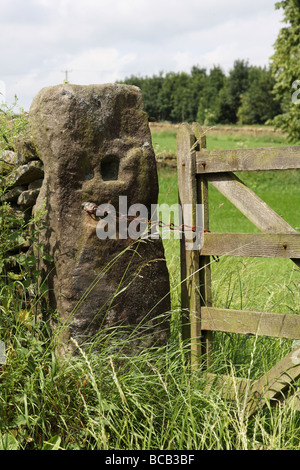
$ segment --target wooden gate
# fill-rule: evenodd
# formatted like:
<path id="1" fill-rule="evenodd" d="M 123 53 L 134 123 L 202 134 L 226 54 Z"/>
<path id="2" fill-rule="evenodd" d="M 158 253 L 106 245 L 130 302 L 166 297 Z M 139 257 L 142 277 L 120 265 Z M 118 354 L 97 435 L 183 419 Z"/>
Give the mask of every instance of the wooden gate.
<path id="1" fill-rule="evenodd" d="M 202 204 L 203 212 L 202 226 L 204 243 L 199 250 L 186 249 L 187 245 L 186 234 L 181 237 L 181 270 L 182 332 L 184 340 L 189 340 L 192 365 L 196 366 L 201 362 L 203 366 L 210 363 L 214 331 L 259 335 L 300 340 L 300 315 L 259 312 L 216 308 L 212 306 L 210 256 L 280 257 L 289 258 L 300 268 L 300 234 L 287 223 L 236 176 L 233 172 L 264 170 L 300 169 L 300 146 L 291 147 L 208 151 L 201 126 L 196 123 L 190 125 L 183 123 L 180 127 L 177 137 L 177 153 L 179 202 L 182 208 L 187 204 L 192 204 L 192 211 L 189 222 L 192 226 L 197 227 L 196 212 L 196 204 Z M 253 381 L 208 373 L 208 386 L 220 385 L 225 396 L 230 399 L 238 390 L 244 397 L 247 393 L 248 401 L 247 410 L 250 415 L 266 403 L 266 399 L 272 400 L 294 399 L 295 406 L 300 410 L 299 392 L 294 386 L 295 382 L 300 376 L 300 350 L 299 345 L 258 380 Z M 209 228 L 208 183 L 214 186 L 250 220 L 262 233 L 210 233 Z"/>

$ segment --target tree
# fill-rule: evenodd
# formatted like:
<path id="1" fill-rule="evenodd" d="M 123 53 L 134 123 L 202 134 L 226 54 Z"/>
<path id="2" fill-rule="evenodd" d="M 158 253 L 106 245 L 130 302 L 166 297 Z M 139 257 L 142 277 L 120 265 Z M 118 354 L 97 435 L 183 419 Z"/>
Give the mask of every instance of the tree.
<path id="1" fill-rule="evenodd" d="M 177 73 L 169 72 L 166 75 L 159 94 L 159 104 L 160 118 L 163 120 L 168 120 L 172 122 L 176 122 L 189 121 L 193 120 L 192 97 L 191 80 L 191 76 L 184 72 Z"/>
<path id="2" fill-rule="evenodd" d="M 129 85 L 133 85 L 139 87 L 142 91 L 145 110 L 150 117 L 158 120 L 160 119 L 159 110 L 160 112 L 159 95 L 164 79 L 162 72 L 159 75 L 151 77 L 143 77 L 131 75 L 130 77 L 125 78 L 124 82 L 118 82 L 121 83 L 125 83 Z"/>
<path id="3" fill-rule="evenodd" d="M 171 73 L 167 73 L 162 84 L 162 86 L 159 92 L 159 96 L 158 100 L 159 104 L 159 112 L 160 120 L 170 120 L 171 113 L 173 108 L 174 86 L 174 72 L 169 72 Z"/>
<path id="4" fill-rule="evenodd" d="M 207 73 L 205 68 L 201 68 L 198 66 L 193 66 L 191 70 L 191 82 L 190 86 L 191 90 L 191 111 L 190 109 L 191 117 L 191 121 L 198 121 L 197 116 L 199 104 L 199 98 L 205 93 L 204 91 L 207 81 Z"/>
<path id="5" fill-rule="evenodd" d="M 145 77 L 142 87 L 143 98 L 146 111 L 150 118 L 154 118 L 156 120 L 160 120 L 160 111 L 159 94 L 163 84 L 164 80 L 162 71 L 159 75 L 155 75 L 151 77 Z"/>
<path id="6" fill-rule="evenodd" d="M 247 61 L 241 60 L 235 60 L 233 67 L 230 71 L 224 86 L 220 91 L 219 102 L 218 121 L 221 123 L 236 123 L 238 118 L 237 113 L 241 104 L 242 94 L 247 90 L 249 81 L 248 79 L 250 66 Z"/>
<path id="7" fill-rule="evenodd" d="M 220 107 L 219 103 L 220 99 L 220 92 L 223 88 L 226 80 L 226 77 L 222 69 L 218 66 L 214 66 L 211 70 L 206 80 L 200 97 L 199 102 L 197 113 L 197 121 L 205 125 L 210 125 L 217 124 L 219 120 L 219 111 Z"/>
<path id="8" fill-rule="evenodd" d="M 173 102 L 173 107 L 170 116 L 172 122 L 181 122 L 186 121 L 190 122 L 194 120 L 193 111 L 192 84 L 191 76 L 185 72 L 181 72 L 174 75 Z"/>
<path id="9" fill-rule="evenodd" d="M 277 99 L 281 100 L 282 114 L 277 115 L 273 120 L 273 124 L 288 133 L 290 142 L 300 140 L 300 104 L 298 99 L 299 95 L 297 88 L 300 88 L 298 80 L 300 80 L 300 0 L 286 0 L 275 3 L 276 10 L 282 8 L 284 12 L 283 21 L 286 25 L 280 30 L 274 46 L 275 51 L 271 59 L 272 72 L 275 80 L 274 92 Z"/>
<path id="10" fill-rule="evenodd" d="M 246 91 L 241 95 L 241 104 L 237 112 L 238 118 L 240 124 L 263 124 L 272 119 L 281 112 L 281 108 L 279 100 L 274 99 L 273 90 L 275 82 L 270 69 L 265 67 L 263 68 L 255 66 L 250 66 L 249 75 L 248 79 L 249 85 Z"/>

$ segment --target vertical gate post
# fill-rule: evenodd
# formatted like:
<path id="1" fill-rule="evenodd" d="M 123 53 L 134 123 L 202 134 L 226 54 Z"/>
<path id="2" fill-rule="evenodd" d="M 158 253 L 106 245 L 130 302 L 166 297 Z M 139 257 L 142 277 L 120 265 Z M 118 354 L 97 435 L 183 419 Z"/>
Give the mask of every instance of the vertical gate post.
<path id="1" fill-rule="evenodd" d="M 211 280 L 211 271 L 210 256 L 202 256 L 199 257 L 199 268 L 200 284 L 199 288 L 200 298 L 200 323 L 201 321 L 201 307 L 212 307 Z M 197 182 L 197 203 L 202 205 L 203 211 L 203 217 L 202 221 L 203 225 L 203 230 L 209 231 L 209 215 L 208 192 L 208 182 L 206 177 L 202 174 L 196 176 Z M 201 351 L 202 359 L 208 366 L 211 362 L 213 338 L 213 331 L 201 331 Z M 204 133 L 202 128 L 199 123 L 193 123 L 192 126 L 193 131 L 199 145 L 194 150 L 201 150 L 206 148 L 206 136 Z M 205 166 L 206 161 L 203 161 L 203 165 Z"/>
<path id="2" fill-rule="evenodd" d="M 184 341 L 190 341 L 191 361 L 192 365 L 197 365 L 201 359 L 202 348 L 200 339 L 201 335 L 200 316 L 200 296 L 199 251 L 195 250 L 187 249 L 186 233 L 184 229 L 180 241 L 181 273 L 181 298 L 182 320 L 182 336 Z M 196 154 L 195 150 L 191 150 L 196 140 L 193 130 L 188 124 L 183 123 L 180 128 L 177 134 L 177 154 L 178 176 L 178 194 L 179 200 L 182 210 L 182 219 L 183 227 L 192 226 L 196 226 L 197 222 L 196 217 L 197 191 L 196 162 Z M 188 224 L 185 218 L 185 211 L 184 207 L 189 204 L 191 208 L 191 212 Z"/>

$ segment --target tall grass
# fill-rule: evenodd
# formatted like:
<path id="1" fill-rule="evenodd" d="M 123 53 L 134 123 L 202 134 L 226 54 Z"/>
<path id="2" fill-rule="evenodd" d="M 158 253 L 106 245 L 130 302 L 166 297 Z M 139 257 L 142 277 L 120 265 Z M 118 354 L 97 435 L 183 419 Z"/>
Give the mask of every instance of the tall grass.
<path id="1" fill-rule="evenodd" d="M 0 277 L 0 290 L 2 302 L 0 313 L 1 334 L 6 344 L 6 363 L 0 366 L 0 449 L 17 449 L 152 450 L 252 450 L 299 449 L 300 429 L 299 415 L 291 403 L 273 408 L 270 404 L 249 419 L 246 412 L 246 400 L 237 395 L 233 401 L 224 401 L 217 386 L 207 391 L 207 377 L 202 367 L 191 368 L 186 360 L 187 345 L 182 341 L 180 323 L 179 241 L 171 238 L 164 241 L 171 282 L 172 306 L 173 313 L 170 339 L 165 346 L 148 348 L 129 355 L 129 342 L 115 329 L 108 329 L 84 347 L 75 343 L 78 354 L 59 359 L 55 353 L 56 332 L 51 332 L 47 321 L 39 315 L 36 306 L 44 292 L 39 292 L 34 301 L 24 309 L 24 298 L 17 295 L 20 280 Z M 289 261 L 276 272 L 267 270 L 262 260 L 237 259 L 233 262 L 225 257 L 212 264 L 214 305 L 233 308 L 299 313 L 300 272 Z M 260 376 L 291 348 L 290 341 L 219 333 L 214 338 L 214 360 L 209 371 L 254 379 Z M 176 173 L 162 169 L 160 173 L 160 202 L 177 203 Z M 220 230 L 228 218 L 218 216 L 211 219 Z M 216 196 L 214 200 L 216 211 L 221 203 Z"/>
<path id="2" fill-rule="evenodd" d="M 186 345 L 181 341 L 179 319 L 174 316 L 170 340 L 165 347 L 151 348 L 129 355 L 125 342 L 111 329 L 101 336 L 101 348 L 96 340 L 87 349 L 77 348 L 78 355 L 59 360 L 54 353 L 55 336 L 49 332 L 47 324 L 41 318 L 29 324 L 20 318 L 20 306 L 12 305 L 8 313 L 10 324 L 6 343 L 8 347 L 6 364 L 2 366 L 0 377 L 0 424 L 2 435 L 1 448 L 28 449 L 121 449 L 125 450 L 162 449 L 170 450 L 223 449 L 299 449 L 300 428 L 299 417 L 291 405 L 275 408 L 267 407 L 249 420 L 246 415 L 245 402 L 237 397 L 233 402 L 224 401 L 218 389 L 212 389 L 207 394 L 205 375 L 199 366 L 198 370 L 189 369 L 185 353 Z M 243 377 L 258 378 L 291 347 L 287 342 L 276 340 L 266 342 L 258 338 L 220 334 L 215 339 L 214 361 L 210 371 Z M 244 265 L 230 265 L 230 274 L 218 265 L 221 273 L 214 286 L 216 301 L 233 307 L 242 302 L 251 304 L 259 296 L 254 286 L 247 291 L 247 298 L 243 298 L 244 287 L 254 280 Z M 281 310 L 299 305 L 299 274 L 297 283 L 291 274 L 286 285 L 273 286 L 266 301 L 281 299 Z"/>
<path id="3" fill-rule="evenodd" d="M 107 343 L 95 354 L 79 349 L 79 354 L 63 362 L 56 359 L 49 339 L 36 329 L 40 336 L 34 341 L 19 330 L 7 363 L 1 374 L 1 414 L 2 448 L 25 449 L 80 449 L 103 450 L 107 449 L 136 450 L 195 450 L 297 449 L 299 445 L 299 417 L 291 406 L 274 409 L 268 407 L 249 420 L 245 412 L 245 403 L 237 398 L 230 402 L 224 401 L 216 388 L 207 393 L 205 376 L 201 370 L 191 370 L 186 362 L 184 346 L 179 338 L 173 337 L 167 346 L 157 349 L 153 348 L 129 357 L 121 352 L 112 352 L 109 343 L 114 339 L 111 333 L 107 332 Z M 124 344 L 116 341 L 114 350 L 123 351 Z M 220 363 L 224 361 L 224 350 L 219 358 Z"/>

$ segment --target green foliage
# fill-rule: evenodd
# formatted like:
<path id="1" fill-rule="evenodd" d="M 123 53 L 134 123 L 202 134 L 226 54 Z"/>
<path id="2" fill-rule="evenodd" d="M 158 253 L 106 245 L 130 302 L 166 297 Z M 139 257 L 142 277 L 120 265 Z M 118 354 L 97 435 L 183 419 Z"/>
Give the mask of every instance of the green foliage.
<path id="1" fill-rule="evenodd" d="M 187 73 L 182 72 L 182 73 L 168 73 L 163 85 L 161 94 L 163 106 L 162 111 L 168 111 L 172 122 L 178 122 L 192 119 L 192 115 L 190 107 L 192 102 L 192 97 L 190 85 L 190 78 Z"/>
<path id="2" fill-rule="evenodd" d="M 241 98 L 243 93 L 248 89 L 249 83 L 249 72 L 250 68 L 248 62 L 241 60 L 236 60 L 232 69 L 230 70 L 228 78 L 225 83 L 225 85 L 222 89 L 220 93 L 220 102 L 219 117 L 218 122 L 223 123 L 231 123 L 235 124 L 237 121 L 237 116 L 238 110 L 241 104 Z"/>
<path id="3" fill-rule="evenodd" d="M 134 85 L 138 87 L 142 90 L 145 103 L 148 115 L 153 118 L 159 120 L 160 100 L 159 94 L 164 80 L 163 74 L 161 73 L 158 75 L 154 75 L 150 78 L 151 77 L 142 77 L 132 76 L 126 79 L 126 84 Z"/>
<path id="4" fill-rule="evenodd" d="M 33 217 L 17 209 L 5 201 L 5 194 L 10 189 L 6 178 L 2 176 L 0 183 L 0 339 L 7 339 L 16 326 L 22 324 L 26 330 L 33 330 L 34 314 L 39 298 L 44 294 L 44 287 L 37 284 L 40 273 L 37 268 L 37 256 L 44 257 L 49 256 L 43 250 L 43 246 L 39 243 L 38 236 L 39 232 L 43 228 L 43 210 Z M 5 106 L 0 112 L 0 126 L 1 130 L 0 141 L 0 148 L 13 148 L 15 139 L 21 135 L 26 135 L 28 125 L 27 116 L 22 110 L 17 114 L 15 110 L 17 103 L 17 98 L 14 104 L 9 108 Z M 9 440 L 12 440 L 11 436 L 7 436 Z"/>
<path id="5" fill-rule="evenodd" d="M 220 100 L 221 98 L 220 93 L 223 88 L 226 81 L 226 77 L 224 73 L 220 67 L 214 66 L 210 71 L 209 75 L 206 80 L 201 94 L 200 99 L 198 98 L 199 103 L 197 113 L 197 121 L 207 126 L 217 124 L 220 118 Z"/>
<path id="6" fill-rule="evenodd" d="M 281 113 L 280 101 L 275 99 L 272 93 L 274 87 L 275 81 L 271 73 L 270 69 L 258 67 L 251 67 L 249 71 L 249 85 L 246 91 L 241 94 L 241 103 L 237 112 L 237 116 L 240 124 L 263 124 L 275 117 L 277 115 Z"/>
<path id="7" fill-rule="evenodd" d="M 274 92 L 277 99 L 281 101 L 283 113 L 274 118 L 273 123 L 284 131 L 288 132 L 290 141 L 292 142 L 300 140 L 300 105 L 293 102 L 292 97 L 293 91 L 293 85 L 296 80 L 300 80 L 300 0 L 285 0 L 276 3 L 276 9 L 283 9 L 284 16 L 283 21 L 285 25 L 279 32 L 275 45 L 275 51 L 271 59 L 272 70 L 275 81 Z"/>
<path id="8" fill-rule="evenodd" d="M 2 202 L 0 206 L 0 283 L 5 283 L 11 279 L 22 280 L 24 289 L 29 288 L 30 284 L 34 283 L 37 279 L 39 273 L 35 267 L 37 263 L 36 254 L 43 257 L 48 257 L 43 252 L 43 247 L 38 241 L 38 236 L 39 230 L 43 229 L 43 211 L 28 219 L 24 213 L 14 208 L 8 203 Z M 3 183 L 0 186 L 0 201 L 3 197 L 7 188 Z"/>
<path id="9" fill-rule="evenodd" d="M 272 93 L 274 81 L 269 70 L 259 67 L 254 67 L 242 60 L 236 60 L 227 77 L 220 66 L 214 66 L 208 73 L 205 68 L 193 66 L 190 73 L 182 72 L 170 72 L 164 75 L 162 72 L 157 76 L 143 78 L 132 76 L 126 79 L 124 83 L 136 85 L 141 88 L 143 94 L 145 109 L 149 116 L 158 121 L 169 121 L 173 123 L 186 121 L 190 122 L 197 121 L 204 125 L 208 125 L 237 123 L 238 119 L 243 122 L 261 124 L 274 117 L 281 110 L 278 101 L 274 101 Z"/>
<path id="10" fill-rule="evenodd" d="M 18 107 L 18 100 L 15 95 L 15 99 L 12 105 L 3 104 L 0 110 L 0 150 L 14 150 L 14 140 L 18 137 L 22 135 L 26 135 L 28 128 L 28 116 L 23 109 Z"/>

